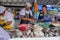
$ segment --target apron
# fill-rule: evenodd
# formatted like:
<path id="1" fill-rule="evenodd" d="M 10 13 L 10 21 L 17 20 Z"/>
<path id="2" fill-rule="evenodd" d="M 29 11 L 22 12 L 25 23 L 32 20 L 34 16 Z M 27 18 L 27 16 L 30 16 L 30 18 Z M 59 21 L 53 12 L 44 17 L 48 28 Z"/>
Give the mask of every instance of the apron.
<path id="1" fill-rule="evenodd" d="M 27 14 L 25 10 L 25 15 L 24 17 L 28 18 L 32 18 L 32 15 L 31 17 L 30 11 L 28 11 L 29 13 L 28 12 Z M 30 22 L 27 20 L 21 20 L 20 24 L 28 24 Z"/>

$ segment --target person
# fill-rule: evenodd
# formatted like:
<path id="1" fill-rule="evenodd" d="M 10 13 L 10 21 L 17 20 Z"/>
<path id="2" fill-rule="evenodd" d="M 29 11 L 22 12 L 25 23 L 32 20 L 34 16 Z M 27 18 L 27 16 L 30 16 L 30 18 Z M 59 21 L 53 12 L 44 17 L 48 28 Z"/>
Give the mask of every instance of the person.
<path id="1" fill-rule="evenodd" d="M 6 10 L 10 12 L 11 12 L 11 8 L 7 7 L 6 6 Z"/>
<path id="2" fill-rule="evenodd" d="M 44 22 L 52 22 L 52 19 L 53 17 L 51 15 L 48 15 L 48 10 L 47 10 L 47 6 L 45 5 L 42 6 L 42 11 L 44 13 Z M 51 17 L 52 17 L 52 18 Z"/>
<path id="3" fill-rule="evenodd" d="M 12 8 L 6 7 L 6 11 L 10 12 L 11 13 L 13 17 L 15 17 L 15 13 L 14 10 L 10 9 Z M 12 11 L 13 11 L 13 12 L 12 13 Z"/>
<path id="4" fill-rule="evenodd" d="M 42 7 L 42 12 L 45 14 L 47 14 L 47 7 L 48 6 L 44 5 Z"/>
<path id="5" fill-rule="evenodd" d="M 3 26 L 5 26 L 10 25 L 13 29 L 14 27 L 15 22 L 13 17 L 11 13 L 5 10 L 7 9 L 3 6 L 0 6 L 0 16 L 2 16 L 5 23 L 3 24 L 1 25 Z"/>
<path id="6" fill-rule="evenodd" d="M 0 26 L 0 40 L 9 40 L 10 39 L 10 35 Z"/>
<path id="7" fill-rule="evenodd" d="M 53 20 L 51 20 L 49 15 L 48 14 L 47 7 L 48 6 L 44 5 L 43 4 L 42 9 L 39 15 L 39 18 L 38 18 L 40 22 L 51 22 Z"/>
<path id="8" fill-rule="evenodd" d="M 32 5 L 28 2 L 26 2 L 25 7 L 26 8 L 24 8 L 19 12 L 20 16 L 19 19 L 20 17 L 21 21 L 20 24 L 28 24 L 30 22 L 34 22 L 33 17 L 32 10 L 31 12 L 30 8 Z"/>
<path id="9" fill-rule="evenodd" d="M 45 5 L 43 5 L 42 8 L 41 12 L 40 10 L 39 18 L 38 18 L 40 22 L 43 22 L 44 20 L 44 15 L 48 14 L 47 13 L 47 6 Z"/>

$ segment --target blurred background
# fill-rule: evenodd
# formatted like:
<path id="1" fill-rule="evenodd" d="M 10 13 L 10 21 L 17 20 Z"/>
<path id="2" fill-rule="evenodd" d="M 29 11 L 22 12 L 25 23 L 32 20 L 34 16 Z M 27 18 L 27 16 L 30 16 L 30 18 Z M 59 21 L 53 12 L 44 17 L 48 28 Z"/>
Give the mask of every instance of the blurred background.
<path id="1" fill-rule="evenodd" d="M 32 5 L 34 2 L 34 0 L 33 1 L 31 0 L 0 0 L 0 5 L 2 5 L 10 8 L 16 11 L 17 14 L 18 10 L 19 12 L 21 8 L 22 9 L 25 5 L 26 2 L 30 2 Z M 38 8 L 41 10 L 42 9 L 42 5 L 47 5 L 48 9 L 48 10 L 55 9 L 56 10 L 57 8 L 60 12 L 60 5 L 59 7 L 60 3 L 60 0 L 52 0 L 54 1 L 50 0 L 37 0 L 38 4 Z"/>

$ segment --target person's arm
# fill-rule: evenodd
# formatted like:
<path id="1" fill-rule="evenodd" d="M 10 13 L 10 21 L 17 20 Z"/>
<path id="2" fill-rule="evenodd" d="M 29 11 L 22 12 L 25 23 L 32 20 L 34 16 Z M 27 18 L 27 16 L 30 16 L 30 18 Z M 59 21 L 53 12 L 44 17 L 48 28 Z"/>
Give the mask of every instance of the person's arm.
<path id="1" fill-rule="evenodd" d="M 8 21 L 0 25 L 1 26 L 3 27 L 11 24 L 12 22 L 13 21 Z"/>
<path id="2" fill-rule="evenodd" d="M 23 16 L 21 16 L 21 20 L 27 20 L 29 19 Z"/>
<path id="3" fill-rule="evenodd" d="M 33 22 L 35 21 L 31 18 L 27 18 L 23 16 L 22 15 L 21 20 L 26 20 L 32 22 Z"/>
<path id="4" fill-rule="evenodd" d="M 0 25 L 2 27 L 9 25 L 13 22 L 12 21 L 8 21 L 8 22 L 1 24 Z"/>
<path id="5" fill-rule="evenodd" d="M 12 14 L 13 13 L 8 12 L 8 14 L 6 16 L 6 25 L 11 25 L 13 20 L 14 20 Z"/>
<path id="6" fill-rule="evenodd" d="M 44 19 L 40 19 L 37 21 L 41 22 L 45 20 Z"/>
<path id="7" fill-rule="evenodd" d="M 10 25 L 12 22 L 13 21 L 10 21 L 6 22 L 6 25 Z"/>

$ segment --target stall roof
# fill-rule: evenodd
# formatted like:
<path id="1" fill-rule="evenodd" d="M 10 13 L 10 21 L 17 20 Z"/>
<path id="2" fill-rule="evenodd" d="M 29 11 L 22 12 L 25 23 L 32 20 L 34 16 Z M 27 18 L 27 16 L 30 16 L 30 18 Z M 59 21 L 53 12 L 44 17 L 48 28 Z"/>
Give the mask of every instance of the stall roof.
<path id="1" fill-rule="evenodd" d="M 48 5 L 60 5 L 60 0 L 37 0 L 38 4 L 45 5 L 43 4 Z M 8 3 L 6 2 L 14 3 L 12 2 L 19 3 L 17 2 L 22 3 L 28 2 L 32 3 L 35 1 L 33 0 L 34 1 L 30 0 L 0 0 L 0 2 L 4 2 Z"/>

